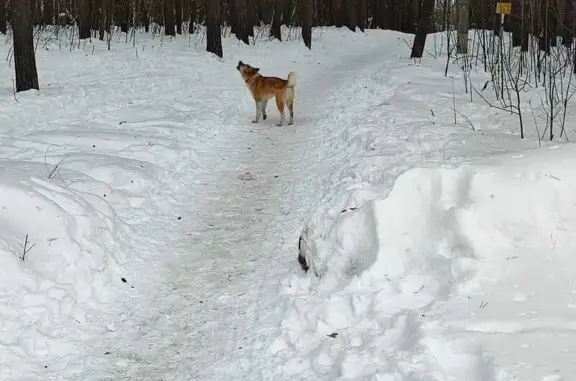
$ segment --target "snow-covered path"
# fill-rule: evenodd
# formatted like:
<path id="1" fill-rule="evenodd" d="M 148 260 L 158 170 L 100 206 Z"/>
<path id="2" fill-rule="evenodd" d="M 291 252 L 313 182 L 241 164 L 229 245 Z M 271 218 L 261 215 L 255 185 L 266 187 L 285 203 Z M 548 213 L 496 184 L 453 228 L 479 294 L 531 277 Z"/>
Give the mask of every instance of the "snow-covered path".
<path id="1" fill-rule="evenodd" d="M 407 59 L 410 36 L 388 31 L 349 32 L 343 28 L 315 28 L 313 52 L 297 41 L 261 41 L 247 47 L 232 37 L 224 39 L 226 58 L 219 60 L 207 54 L 199 44 L 201 36 L 165 40 L 156 35 L 138 34 L 136 46 L 118 41 L 111 50 L 97 40 L 67 51 L 52 35 L 38 52 L 43 91 L 18 94 L 18 102 L 10 90 L 12 68 L 5 67 L 0 100 L 7 106 L 0 111 L 0 339 L 0 379 L 24 381 L 189 381 L 399 380 L 472 381 L 559 380 L 572 374 L 574 290 L 570 275 L 576 219 L 572 165 L 576 150 L 552 146 L 529 152 L 538 143 L 534 137 L 519 141 L 515 116 L 502 114 L 464 93 L 458 68 L 451 67 L 452 79 L 444 77 L 444 57 L 426 58 L 421 66 Z M 252 125 L 254 104 L 234 66 L 239 59 L 261 68 L 262 74 L 284 76 L 293 69 L 298 72 L 295 126 L 275 127 L 279 117 L 271 101 L 267 121 Z M 296 259 L 301 232 L 304 250 L 319 277 L 303 273 Z M 23 260 L 20 246 L 29 235 L 34 248 Z M 545 347 L 556 348 L 543 357 L 535 352 Z M 473 79 L 482 85 L 486 79 L 478 71 Z M 430 35 L 430 50 L 442 37 Z M 548 280 L 533 282 L 541 271 Z"/>
<path id="2" fill-rule="evenodd" d="M 316 190 L 329 188 L 334 172 L 340 168 L 338 163 L 346 158 L 346 148 L 336 152 L 327 140 L 336 136 L 325 136 L 329 125 L 339 118 L 347 99 L 352 99 L 356 81 L 383 69 L 380 59 L 388 44 L 397 42 L 385 38 L 379 46 L 373 46 L 360 54 L 342 55 L 341 60 L 318 65 L 315 72 L 299 73 L 296 97 L 296 127 L 276 127 L 277 111 L 269 105 L 269 118 L 257 125 L 251 124 L 252 108 L 243 108 L 241 114 L 226 127 L 200 161 L 201 170 L 194 178 L 185 179 L 187 192 L 183 193 L 178 231 L 149 232 L 155 237 L 168 239 L 166 250 L 178 253 L 178 259 L 165 268 L 155 269 L 149 277 L 163 282 L 157 290 L 150 284 L 150 293 L 134 304 L 137 308 L 123 315 L 121 323 L 116 323 L 115 333 L 91 350 L 98 358 L 93 366 L 86 366 L 79 380 L 122 379 L 153 380 L 209 380 L 228 379 L 258 380 L 260 369 L 249 361 L 266 361 L 267 356 L 258 354 L 272 338 L 255 336 L 255 330 L 276 304 L 278 282 L 290 271 L 300 270 L 296 260 L 298 238 L 307 212 L 321 201 L 322 194 Z"/>

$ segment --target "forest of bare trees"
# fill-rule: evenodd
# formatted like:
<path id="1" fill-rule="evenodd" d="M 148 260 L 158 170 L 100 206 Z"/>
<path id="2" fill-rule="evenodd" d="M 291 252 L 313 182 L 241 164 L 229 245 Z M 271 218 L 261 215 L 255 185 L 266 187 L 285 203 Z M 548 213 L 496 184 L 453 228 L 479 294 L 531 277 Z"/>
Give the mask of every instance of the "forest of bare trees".
<path id="1" fill-rule="evenodd" d="M 248 45 L 254 34 L 254 26 L 269 25 L 271 36 L 281 40 L 280 25 L 302 27 L 303 40 L 307 47 L 311 46 L 310 28 L 318 26 L 348 27 L 351 31 L 369 29 L 386 29 L 419 35 L 421 40 L 424 34 L 447 29 L 450 24 L 464 22 L 461 17 L 468 13 L 468 26 L 472 29 L 491 29 L 498 33 L 499 17 L 495 11 L 497 1 L 491 0 L 232 0 L 25 0 L 30 3 L 32 24 L 36 26 L 53 25 L 77 25 L 79 39 L 96 38 L 103 40 L 117 27 L 122 33 L 128 33 L 133 28 L 144 28 L 147 32 L 152 22 L 160 25 L 167 36 L 196 31 L 196 26 L 205 26 L 212 31 L 209 35 L 217 32 L 218 26 L 228 25 L 237 37 Z M 527 49 L 528 36 L 538 37 L 543 51 L 555 45 L 556 37 L 561 37 L 563 45 L 570 46 L 574 33 L 574 0 L 510 0 L 512 4 L 512 15 L 506 21 L 505 30 L 513 33 L 514 44 Z M 14 11 L 20 7 L 24 0 L 0 0 L 0 33 L 6 33 L 7 26 L 16 20 Z M 209 50 L 221 55 L 216 45 L 214 36 L 210 36 Z"/>
<path id="2" fill-rule="evenodd" d="M 148 31 L 152 22 L 159 24 L 167 36 L 196 31 L 196 26 L 205 26 L 212 31 L 208 35 L 218 32 L 218 26 L 228 25 L 238 38 L 248 44 L 254 36 L 254 26 L 269 25 L 271 36 L 280 39 L 280 25 L 302 27 L 303 40 L 307 47 L 311 46 L 310 28 L 317 26 L 347 27 L 351 30 L 378 29 L 387 29 L 419 35 L 421 41 L 423 34 L 447 29 L 452 24 L 465 22 L 461 16 L 468 14 L 468 26 L 472 29 L 491 29 L 498 33 L 499 18 L 495 11 L 496 0 L 233 0 L 25 0 L 30 3 L 32 24 L 36 26 L 53 25 L 77 25 L 79 39 L 94 38 L 104 39 L 117 27 L 122 33 L 128 33 L 133 28 L 143 28 Z M 515 45 L 527 48 L 528 36 L 538 37 L 543 51 L 555 45 L 556 37 L 561 37 L 563 45 L 570 46 L 574 33 L 574 0 L 510 0 L 512 4 L 512 15 L 506 21 L 505 30 L 513 33 Z M 0 33 L 6 33 L 7 26 L 17 19 L 14 12 L 24 0 L 0 0 Z M 209 51 L 221 54 L 215 43 L 217 38 L 210 36 Z"/>
<path id="3" fill-rule="evenodd" d="M 466 83 L 466 91 L 484 96 L 468 82 L 472 63 L 483 65 L 484 71 L 491 74 L 491 83 L 498 103 L 491 105 L 518 115 L 522 137 L 524 121 L 521 96 L 530 87 L 551 86 L 545 104 L 548 111 L 545 131 L 553 138 L 553 125 L 559 117 L 565 118 L 568 99 L 572 96 L 571 76 L 566 80 L 566 73 L 576 73 L 576 49 L 574 42 L 576 27 L 576 0 L 510 0 L 512 12 L 503 19 L 496 13 L 496 0 L 0 0 L 0 33 L 6 33 L 10 25 L 13 32 L 17 91 L 39 87 L 34 59 L 33 30 L 51 25 L 74 28 L 78 39 L 98 39 L 109 42 L 113 34 L 125 33 L 127 37 L 139 28 L 148 33 L 152 27 L 169 36 L 188 33 L 205 33 L 206 50 L 223 57 L 222 39 L 223 27 L 246 44 L 255 43 L 255 31 L 264 32 L 271 38 L 282 39 L 282 27 L 299 28 L 304 45 L 312 49 L 312 28 L 320 26 L 344 27 L 354 31 L 369 29 L 387 29 L 414 35 L 411 58 L 423 58 L 428 34 L 442 32 L 447 38 L 442 53 L 448 56 L 446 67 L 453 62 L 461 67 Z M 559 74 L 564 80 L 561 90 L 555 83 Z"/>

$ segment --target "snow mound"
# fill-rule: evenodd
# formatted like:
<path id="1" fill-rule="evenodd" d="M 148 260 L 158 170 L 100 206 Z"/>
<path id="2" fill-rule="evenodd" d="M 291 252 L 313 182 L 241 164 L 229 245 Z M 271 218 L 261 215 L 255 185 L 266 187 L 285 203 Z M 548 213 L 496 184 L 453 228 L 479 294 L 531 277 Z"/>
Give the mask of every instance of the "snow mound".
<path id="1" fill-rule="evenodd" d="M 87 307 L 106 302 L 108 295 L 100 291 L 106 290 L 113 278 L 120 279 L 119 265 L 122 261 L 122 250 L 118 243 L 126 232 L 124 224 L 118 219 L 108 203 L 98 196 L 62 186 L 58 180 L 51 181 L 41 174 L 46 171 L 40 164 L 1 160 L 0 166 L 0 280 L 0 345 L 13 349 L 2 353 L 16 358 L 57 356 L 70 350 L 66 335 L 85 324 L 88 318 Z M 83 184 L 96 192 L 97 186 L 93 183 Z"/>
<path id="2" fill-rule="evenodd" d="M 571 233 L 576 229 L 576 171 L 572 168 L 576 158 L 576 149 L 572 146 L 527 152 L 523 155 L 507 155 L 452 167 L 411 169 L 399 175 L 387 196 L 366 202 L 363 206 L 343 209 L 328 230 L 321 219 L 312 219 L 304 231 L 300 243 L 301 254 L 315 276 L 301 278 L 294 276 L 283 291 L 297 297 L 289 303 L 283 324 L 286 334 L 271 347 L 274 352 L 299 358 L 308 365 L 304 368 L 339 379 L 367 380 L 385 374 L 396 380 L 406 380 L 416 373 L 421 380 L 425 374 L 436 379 L 454 379 L 479 380 L 494 379 L 496 370 L 491 360 L 494 350 L 461 331 L 509 332 L 511 327 L 522 327 L 522 323 L 494 324 L 495 320 L 468 322 L 472 309 L 469 305 L 467 315 L 460 305 L 459 321 L 447 322 L 447 309 L 459 296 L 468 301 L 475 290 L 486 289 L 487 282 L 494 284 L 501 278 L 511 279 L 510 259 L 533 257 L 535 252 L 543 259 L 555 256 L 556 266 L 572 268 L 576 260 L 560 253 L 575 252 L 576 241 Z M 521 278 L 533 279 L 544 264 L 532 261 L 532 265 L 518 267 L 514 280 L 516 296 L 532 282 Z M 554 286 L 539 291 L 555 298 Z M 478 310 L 478 298 L 469 302 Z"/>

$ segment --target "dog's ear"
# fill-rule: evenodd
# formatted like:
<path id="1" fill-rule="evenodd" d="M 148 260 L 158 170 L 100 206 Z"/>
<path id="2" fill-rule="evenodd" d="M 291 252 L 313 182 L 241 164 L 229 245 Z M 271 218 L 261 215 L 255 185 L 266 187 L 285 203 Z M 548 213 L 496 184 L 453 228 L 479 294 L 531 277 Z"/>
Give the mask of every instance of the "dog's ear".
<path id="1" fill-rule="evenodd" d="M 242 61 L 239 61 L 238 64 L 238 66 L 240 66 L 244 65 Z"/>
<path id="2" fill-rule="evenodd" d="M 254 72 L 258 73 L 260 69 L 258 68 L 253 68 Z"/>

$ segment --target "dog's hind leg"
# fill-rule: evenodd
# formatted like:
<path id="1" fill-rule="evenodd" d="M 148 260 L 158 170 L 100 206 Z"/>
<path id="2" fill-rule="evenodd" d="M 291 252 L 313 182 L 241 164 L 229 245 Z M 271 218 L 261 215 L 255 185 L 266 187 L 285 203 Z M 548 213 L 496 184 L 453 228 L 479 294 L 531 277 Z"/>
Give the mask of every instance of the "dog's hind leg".
<path id="1" fill-rule="evenodd" d="M 286 96 L 286 104 L 288 108 L 290 117 L 289 120 L 288 125 L 293 125 L 294 123 L 294 88 L 292 88 L 294 87 L 288 88 Z"/>
<path id="2" fill-rule="evenodd" d="M 256 107 L 256 115 L 254 120 L 252 120 L 252 123 L 258 123 L 260 119 L 261 111 L 261 100 L 260 102 L 256 101 L 255 103 Z"/>
<path id="3" fill-rule="evenodd" d="M 267 118 L 266 108 L 267 106 L 268 100 L 264 100 L 260 102 L 261 106 L 261 110 L 263 118 L 263 120 L 266 120 Z"/>
<path id="4" fill-rule="evenodd" d="M 277 107 L 280 114 L 280 123 L 276 125 L 278 126 L 282 126 L 285 119 L 284 108 L 285 104 L 285 100 L 283 96 L 279 94 L 277 94 L 275 98 Z"/>

